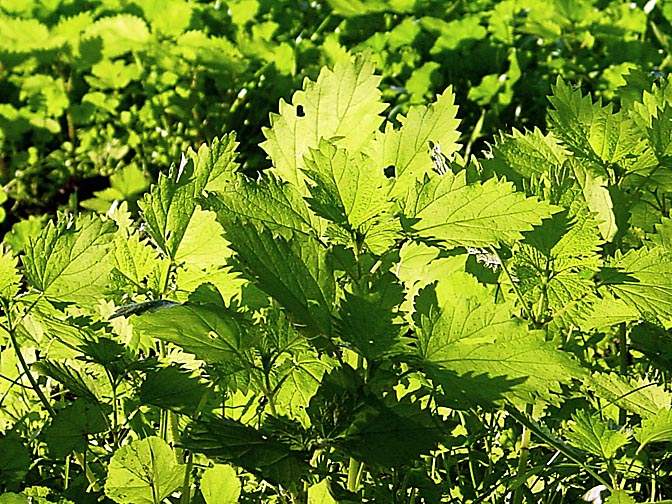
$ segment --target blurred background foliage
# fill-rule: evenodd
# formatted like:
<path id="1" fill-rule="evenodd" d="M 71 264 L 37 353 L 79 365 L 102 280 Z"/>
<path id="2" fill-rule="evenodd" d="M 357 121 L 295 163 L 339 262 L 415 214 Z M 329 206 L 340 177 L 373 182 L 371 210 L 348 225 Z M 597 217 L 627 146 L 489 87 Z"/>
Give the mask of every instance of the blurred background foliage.
<path id="1" fill-rule="evenodd" d="M 237 131 L 243 168 L 249 173 L 267 168 L 269 163 L 257 144 L 262 140 L 261 130 L 282 97 L 287 101 L 306 76 L 314 79 L 323 65 L 332 65 L 354 52 L 369 51 L 382 77 L 388 118 L 404 113 L 410 105 L 426 103 L 451 84 L 458 97 L 465 153 L 480 153 L 496 131 L 546 126 L 547 94 L 558 76 L 610 101 L 628 73 L 635 79 L 652 81 L 668 73 L 671 63 L 672 3 L 575 0 L 453 0 L 337 0 L 319 1 L 267 0 L 194 1 L 180 0 L 4 0 L 0 5 L 0 183 L 5 191 L 0 197 L 3 236 L 17 223 L 24 228 L 37 226 L 40 216 L 62 209 L 77 211 L 83 207 L 102 212 L 124 200 L 133 206 L 160 170 L 178 161 L 181 153 L 228 131 Z"/>

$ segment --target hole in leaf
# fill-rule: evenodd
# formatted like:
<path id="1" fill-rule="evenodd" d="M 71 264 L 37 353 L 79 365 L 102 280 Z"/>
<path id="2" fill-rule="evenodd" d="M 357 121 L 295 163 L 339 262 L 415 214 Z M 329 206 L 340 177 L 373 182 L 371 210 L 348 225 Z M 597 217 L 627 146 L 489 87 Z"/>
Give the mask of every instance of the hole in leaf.
<path id="1" fill-rule="evenodd" d="M 305 116 L 305 112 L 303 107 L 302 105 L 298 105 L 296 111 L 297 117 L 303 117 Z"/>
<path id="2" fill-rule="evenodd" d="M 394 165 L 390 165 L 383 169 L 384 173 L 384 175 L 388 178 L 394 178 L 396 175 L 395 171 L 395 167 Z"/>

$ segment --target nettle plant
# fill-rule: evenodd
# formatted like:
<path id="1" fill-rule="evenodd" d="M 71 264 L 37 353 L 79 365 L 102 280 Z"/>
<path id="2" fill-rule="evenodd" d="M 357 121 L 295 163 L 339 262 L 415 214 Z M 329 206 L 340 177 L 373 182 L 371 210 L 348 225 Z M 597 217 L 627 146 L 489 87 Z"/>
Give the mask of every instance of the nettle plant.
<path id="1" fill-rule="evenodd" d="M 595 102 L 559 79 L 551 96 L 550 131 L 501 133 L 483 159 L 460 157 L 457 109 L 450 87 L 429 106 L 415 106 L 395 124 L 384 120 L 379 81 L 367 56 L 360 56 L 310 80 L 273 114 L 262 145 L 273 165 L 252 180 L 239 171 L 234 133 L 189 152 L 140 199 L 141 222 L 134 221 L 122 204 L 103 215 L 63 215 L 26 239 L 25 252 L 18 255 L 7 249 L 0 257 L 0 297 L 3 309 L 0 396 L 0 502 L 24 499 L 92 502 L 101 499 L 119 503 L 214 502 L 572 502 L 605 488 L 612 503 L 672 498 L 667 447 L 672 439 L 668 346 L 672 312 L 672 226 L 669 217 L 672 90 L 664 81 L 646 92 L 634 75 L 622 90 L 620 111 Z"/>

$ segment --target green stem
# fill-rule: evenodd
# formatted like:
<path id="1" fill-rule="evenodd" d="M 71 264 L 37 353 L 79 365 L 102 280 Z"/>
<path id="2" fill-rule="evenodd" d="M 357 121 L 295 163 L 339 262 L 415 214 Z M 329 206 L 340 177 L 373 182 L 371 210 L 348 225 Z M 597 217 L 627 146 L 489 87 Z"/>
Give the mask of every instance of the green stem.
<path id="1" fill-rule="evenodd" d="M 190 484 L 191 472 L 193 468 L 193 453 L 189 452 L 186 459 L 184 477 L 180 501 L 180 504 L 190 504 Z"/>
<path id="2" fill-rule="evenodd" d="M 527 426 L 523 425 L 523 430 L 521 436 L 520 454 L 518 460 L 517 473 L 512 504 L 521 504 L 523 497 L 523 488 L 526 483 L 527 477 L 527 464 L 529 456 L 530 443 L 531 439 L 531 431 Z M 526 414 L 531 417 L 533 410 L 533 405 L 529 404 L 526 407 Z"/>
<path id="3" fill-rule="evenodd" d="M 3 327 L 10 337 L 10 340 L 22 368 L 23 372 L 27 377 L 31 385 L 31 387 L 37 395 L 44 408 L 53 419 L 57 415 L 54 409 L 30 371 L 27 363 L 20 349 L 14 328 L 12 327 Z M 96 492 L 102 491 L 98 483 L 97 479 L 86 462 L 84 456 L 80 453 L 74 451 L 73 455 L 77 461 L 84 470 L 91 489 Z M 12 323 L 9 309 L 3 305 L 10 326 Z"/>
<path id="4" fill-rule="evenodd" d="M 628 350 L 626 328 L 625 322 L 619 324 L 619 373 L 622 377 L 626 377 L 628 369 Z M 619 425 L 624 426 L 627 418 L 627 411 L 621 407 L 619 409 Z"/>
<path id="5" fill-rule="evenodd" d="M 525 301 L 522 295 L 518 289 L 512 275 L 509 270 L 504 261 L 498 253 L 494 247 L 490 247 L 491 252 L 496 256 L 503 270 L 510 282 L 515 293 L 520 303 L 523 310 L 527 315 L 530 321 L 535 325 L 536 325 L 535 315 Z"/>

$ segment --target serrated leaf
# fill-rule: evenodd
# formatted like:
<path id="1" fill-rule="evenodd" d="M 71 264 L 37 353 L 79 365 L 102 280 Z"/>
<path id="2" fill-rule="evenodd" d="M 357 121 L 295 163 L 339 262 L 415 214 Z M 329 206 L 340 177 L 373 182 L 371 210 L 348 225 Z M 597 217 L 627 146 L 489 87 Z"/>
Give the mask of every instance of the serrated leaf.
<path id="1" fill-rule="evenodd" d="M 643 419 L 640 427 L 635 429 L 634 436 L 641 446 L 638 451 L 645 445 L 657 442 L 672 442 L 672 410 L 668 409 L 664 409 L 648 417 Z"/>
<path id="2" fill-rule="evenodd" d="M 589 95 L 583 96 L 580 89 L 573 89 L 559 77 L 553 89 L 553 95 L 548 98 L 554 108 L 549 110 L 549 120 L 552 131 L 576 154 L 588 160 L 603 164 L 617 163 L 634 154 L 643 150 L 641 138 L 634 130 L 632 121 L 622 112 L 613 113 L 611 103 L 604 107 L 599 103 L 593 103 Z"/>
<path id="3" fill-rule="evenodd" d="M 201 478 L 200 485 L 200 489 L 206 504 L 237 504 L 241 492 L 242 484 L 236 473 L 235 469 L 228 465 L 220 464 L 217 464 L 205 470 Z"/>
<path id="4" fill-rule="evenodd" d="M 11 252 L 7 252 L 0 250 L 0 298 L 7 300 L 11 300 L 18 294 L 21 278 L 17 270 L 18 260 L 13 256 Z"/>
<path id="5" fill-rule="evenodd" d="M 577 182 L 581 188 L 584 197 L 589 209 L 596 214 L 598 225 L 602 238 L 606 241 L 611 241 L 614 237 L 618 230 L 616 218 L 613 209 L 614 205 L 608 187 L 608 183 L 605 177 L 601 175 L 595 170 L 591 170 L 583 166 L 581 162 L 577 160 L 570 160 L 567 164 L 571 169 Z"/>
<path id="6" fill-rule="evenodd" d="M 62 215 L 57 222 L 50 221 L 37 238 L 30 241 L 23 259 L 26 278 L 31 285 L 49 298 L 64 301 L 76 302 L 85 306 L 96 302 L 107 283 L 107 278 L 112 268 L 110 253 L 116 227 L 112 221 L 102 221 L 96 216 L 80 217 L 73 222 Z"/>
<path id="7" fill-rule="evenodd" d="M 100 37 L 103 42 L 103 52 L 104 56 L 111 58 L 122 55 L 128 52 L 144 48 L 149 41 L 150 35 L 147 25 L 141 18 L 128 14 L 117 14 L 119 15 L 100 18 L 92 24 L 88 26 L 84 33 L 84 37 L 88 39 L 95 37 Z"/>
<path id="8" fill-rule="evenodd" d="M 388 404 L 370 397 L 366 397 L 362 405 L 358 408 L 352 421 L 338 445 L 350 455 L 369 464 L 379 465 L 385 467 L 396 467 L 407 464 L 436 447 L 445 434 L 428 409 L 424 409 L 417 403 L 410 402 L 407 398 Z"/>
<path id="9" fill-rule="evenodd" d="M 661 247 L 648 248 L 644 247 L 640 249 L 632 249 L 623 255 L 617 255 L 610 265 L 622 271 L 621 275 L 613 281 L 609 278 L 605 279 L 606 286 L 611 292 L 631 306 L 638 310 L 645 316 L 652 316 L 661 320 L 666 327 L 672 326 L 672 254 Z"/>
<path id="10" fill-rule="evenodd" d="M 590 415 L 587 411 L 581 410 L 574 414 L 565 435 L 574 446 L 607 460 L 613 459 L 616 455 L 619 449 L 628 444 L 630 437 L 628 433 L 610 427 L 607 422 L 603 420 L 597 415 Z"/>
<path id="11" fill-rule="evenodd" d="M 177 262 L 202 268 L 210 266 L 224 264 L 232 253 L 228 242 L 223 236 L 223 229 L 216 219 L 216 214 L 210 211 L 202 210 L 200 206 L 196 206 L 191 216 L 175 254 L 174 258 Z"/>
<path id="12" fill-rule="evenodd" d="M 135 441 L 116 450 L 110 461 L 105 486 L 105 494 L 119 504 L 154 504 L 162 501 L 181 485 L 184 475 L 184 471 L 182 467 L 177 461 L 172 449 L 163 439 L 156 437 L 149 437 L 144 439 Z"/>
<path id="13" fill-rule="evenodd" d="M 134 328 L 179 346 L 187 352 L 192 353 L 198 358 L 210 363 L 216 363 L 239 357 L 245 345 L 242 332 L 236 319 L 222 307 L 214 304 L 201 305 L 197 304 L 187 304 L 169 306 L 153 312 L 146 312 L 133 320 Z"/>
<path id="14" fill-rule="evenodd" d="M 595 373 L 586 379 L 586 383 L 597 396 L 605 399 L 619 407 L 646 418 L 656 414 L 663 409 L 668 410 L 672 403 L 672 395 L 661 386 L 644 378 L 638 380 L 632 379 L 628 381 L 624 378 L 614 373 Z"/>
<path id="15" fill-rule="evenodd" d="M 641 318 L 639 311 L 631 306 L 607 293 L 604 295 L 599 298 L 595 298 L 587 317 L 578 324 L 582 330 L 587 331 L 594 328 L 602 329 L 614 326 L 622 322 L 630 322 Z"/>
<path id="16" fill-rule="evenodd" d="M 330 335 L 332 331 L 332 312 L 335 299 L 335 280 L 329 263 L 326 249 L 309 235 L 296 235 L 288 240 L 280 236 L 273 236 L 268 229 L 258 229 L 255 225 L 239 223 L 226 228 L 226 236 L 231 242 L 242 270 L 253 278 L 257 286 L 272 297 L 287 310 L 288 315 L 298 324 L 304 327 L 310 337 Z M 315 344 L 321 345 L 325 342 L 315 341 Z"/>
<path id="17" fill-rule="evenodd" d="M 144 404 L 149 404 L 179 412 L 190 414 L 197 412 L 202 401 L 209 389 L 207 385 L 192 372 L 173 365 L 148 371 L 145 376 L 139 391 L 140 401 Z"/>
<path id="18" fill-rule="evenodd" d="M 56 414 L 51 423 L 44 431 L 44 437 L 50 452 L 55 458 L 64 458 L 74 451 L 79 452 L 86 452 L 89 435 L 106 432 L 109 428 L 107 416 L 103 410 L 110 408 L 83 398 L 78 398 Z"/>
<path id="19" fill-rule="evenodd" d="M 150 235 L 158 247 L 170 258 L 177 261 L 188 260 L 193 254 L 197 264 L 202 265 L 204 259 L 210 257 L 210 264 L 216 263 L 229 255 L 225 240 L 219 236 L 218 228 L 209 212 L 200 208 L 198 199 L 205 195 L 205 191 L 210 191 L 227 187 L 237 168 L 235 160 L 235 136 L 229 135 L 220 140 L 215 139 L 210 147 L 202 146 L 197 153 L 190 150 L 177 167 L 173 166 L 168 175 L 160 174 L 158 181 L 138 204 L 141 210 Z"/>
<path id="20" fill-rule="evenodd" d="M 405 330 L 405 325 L 400 323 L 400 315 L 398 309 L 404 298 L 402 286 L 397 282 L 395 277 L 391 273 L 381 277 L 369 288 L 367 293 L 354 294 L 347 291 L 339 307 L 336 325 L 336 333 L 346 342 L 352 345 L 359 354 L 369 359 L 380 359 L 404 351 L 401 342 L 401 335 Z"/>
<path id="21" fill-rule="evenodd" d="M 452 87 L 448 87 L 442 94 L 438 95 L 435 102 L 428 106 L 420 105 L 411 107 L 406 117 L 400 116 L 401 127 L 395 130 L 389 122 L 386 126 L 384 133 L 377 132 L 375 141 L 370 148 L 370 154 L 376 166 L 383 167 L 393 166 L 396 176 L 395 185 L 392 190 L 394 194 L 401 194 L 417 180 L 421 180 L 423 175 L 435 169 L 431 154 L 432 145 L 437 146 L 442 155 L 450 158 L 460 147 L 457 141 L 461 135 L 457 129 L 460 121 L 456 118 L 457 108 Z"/>
<path id="22" fill-rule="evenodd" d="M 93 371 L 90 364 L 86 365 L 79 363 L 79 367 L 85 367 L 81 370 L 69 361 L 60 362 L 47 360 L 46 359 L 37 362 L 32 366 L 42 374 L 48 376 L 61 384 L 71 392 L 81 398 L 94 403 L 104 398 L 101 389 L 98 385 L 103 382 L 103 371 L 99 370 Z"/>
<path id="23" fill-rule="evenodd" d="M 527 198 L 524 194 L 515 192 L 511 183 L 490 179 L 483 183 L 468 184 L 464 170 L 456 176 L 449 172 L 442 176 L 427 176 L 410 191 L 401 204 L 407 220 L 406 227 L 420 237 L 439 240 L 447 247 L 465 246 L 478 247 L 486 247 L 504 242 L 509 243 L 522 239 L 522 232 L 530 230 L 544 219 L 550 217 L 558 208 L 545 202 L 541 202 L 533 198 Z"/>
<path id="24" fill-rule="evenodd" d="M 304 158 L 306 167 L 303 171 L 313 182 L 308 184 L 311 197 L 307 200 L 313 210 L 319 215 L 352 232 L 359 230 L 364 223 L 376 217 L 392 206 L 385 197 L 384 187 L 388 184 L 383 173 L 369 158 L 361 153 L 351 157 L 346 150 L 337 148 L 333 145 L 326 142 L 321 142 L 318 149 L 311 149 L 310 155 Z"/>
<path id="25" fill-rule="evenodd" d="M 467 340 L 474 343 L 491 343 L 499 336 L 516 334 L 521 328 L 520 323 L 511 318 L 509 305 L 494 303 L 494 297 L 469 274 L 462 272 L 456 272 L 421 290 L 415 300 L 415 312 L 412 316 L 418 331 L 418 351 L 422 359 L 438 363 L 444 356 L 444 351 L 449 351 L 450 345 L 461 340 Z"/>
<path id="26" fill-rule="evenodd" d="M 209 457 L 229 462 L 261 476 L 269 481 L 289 488 L 300 484 L 302 477 L 308 473 L 310 468 L 303 452 L 295 450 L 267 432 L 249 427 L 233 420 L 223 418 L 206 421 L 193 422 L 183 439 L 184 446 L 191 450 L 202 453 Z"/>
<path id="27" fill-rule="evenodd" d="M 315 83 L 305 79 L 302 90 L 293 94 L 291 105 L 281 99 L 278 114 L 271 114 L 271 127 L 262 129 L 267 140 L 260 144 L 273 161 L 274 169 L 281 178 L 293 184 L 302 194 L 306 194 L 303 176 L 299 169 L 303 164 L 303 157 L 309 154 L 309 148 L 317 148 L 321 139 L 332 140 L 352 154 L 358 153 L 369 140 L 382 121 L 380 114 L 386 107 L 380 99 L 381 93 L 378 87 L 381 77 L 374 75 L 374 66 L 367 56 L 360 56 L 345 64 L 337 63 L 333 71 L 323 67 Z"/>
<path id="28" fill-rule="evenodd" d="M 510 135 L 500 134 L 492 148 L 492 159 L 483 160 L 484 166 L 490 167 L 500 176 L 505 176 L 510 180 L 518 184 L 525 178 L 540 177 L 546 173 L 551 166 L 561 166 L 567 157 L 569 153 L 565 148 L 561 146 L 557 138 L 551 132 L 545 135 L 536 127 L 534 130 L 523 133 L 514 129 Z"/>
<path id="29" fill-rule="evenodd" d="M 492 342 L 472 342 L 466 338 L 442 347 L 439 340 L 427 349 L 432 359 L 426 359 L 428 373 L 432 379 L 443 385 L 445 395 L 450 399 L 459 401 L 456 407 L 467 408 L 475 404 L 489 405 L 504 398 L 511 400 L 517 399 L 527 403 L 552 399 L 552 394 L 560 391 L 559 384 L 581 378 L 585 373 L 573 360 L 544 340 L 540 334 L 526 331 L 521 327 L 517 334 L 497 335 Z"/>
<path id="30" fill-rule="evenodd" d="M 129 283 L 139 290 L 143 289 L 143 282 L 157 267 L 156 263 L 165 261 L 157 256 L 157 251 L 150 246 L 146 240 L 141 240 L 138 233 L 134 233 L 128 236 L 123 233 L 117 233 L 114 241 L 113 266 L 117 273 L 124 279 L 124 283 Z"/>
<path id="31" fill-rule="evenodd" d="M 232 180 L 239 168 L 236 158 L 236 149 L 239 144 L 236 140 L 236 133 L 230 133 L 219 138 L 215 137 L 208 145 L 201 145 L 196 153 L 189 148 L 186 156 L 194 162 L 194 195 L 198 196 L 204 191 L 220 191 L 229 188 Z"/>
<path id="32" fill-rule="evenodd" d="M 282 181 L 272 174 L 267 174 L 254 181 L 239 175 L 231 184 L 221 188 L 204 200 L 204 204 L 207 208 L 216 212 L 218 220 L 223 226 L 227 227 L 237 218 L 242 218 L 254 222 L 261 223 L 273 232 L 279 233 L 288 238 L 292 232 L 306 233 L 312 228 L 319 232 L 320 228 L 316 218 L 311 214 L 305 201 L 299 192 L 293 185 Z"/>

